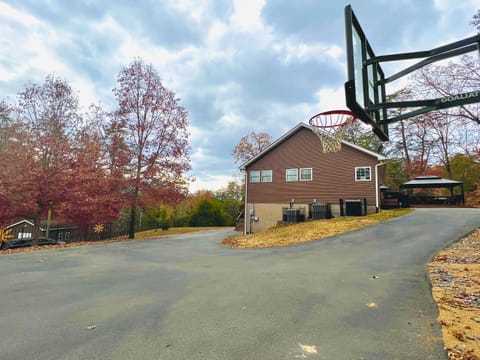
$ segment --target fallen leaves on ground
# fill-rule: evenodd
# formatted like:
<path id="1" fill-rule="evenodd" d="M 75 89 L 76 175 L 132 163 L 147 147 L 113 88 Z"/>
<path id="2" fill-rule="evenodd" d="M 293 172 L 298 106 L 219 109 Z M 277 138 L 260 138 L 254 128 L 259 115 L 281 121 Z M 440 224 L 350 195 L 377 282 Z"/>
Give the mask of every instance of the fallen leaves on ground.
<path id="1" fill-rule="evenodd" d="M 378 223 L 389 219 L 410 213 L 412 209 L 396 209 L 382 211 L 376 214 L 359 217 L 340 217 L 331 219 L 319 220 L 287 225 L 280 225 L 270 229 L 257 233 L 240 236 L 229 237 L 221 242 L 225 245 L 237 248 L 260 248 L 286 246 L 319 239 L 340 234 Z"/>
<path id="2" fill-rule="evenodd" d="M 170 227 L 168 230 L 156 229 L 139 232 L 135 234 L 136 239 L 155 238 L 155 237 L 172 235 L 176 235 L 194 232 L 205 231 L 209 231 L 216 230 L 225 229 L 225 227 Z"/>
<path id="3" fill-rule="evenodd" d="M 429 275 L 432 285 L 432 294 L 439 307 L 439 314 L 438 321 L 442 327 L 442 332 L 446 350 L 450 359 L 475 360 L 480 360 L 480 229 L 477 230 L 439 253 L 428 266 Z"/>
<path id="4" fill-rule="evenodd" d="M 304 345 L 299 343 L 298 345 L 299 345 L 303 355 L 318 354 L 318 352 L 315 345 Z"/>
<path id="5" fill-rule="evenodd" d="M 68 243 L 51 245 L 33 246 L 22 247 L 4 250 L 0 250 L 0 254 L 4 255 L 8 254 L 28 252 L 35 251 L 53 249 L 68 248 L 84 246 L 101 244 L 105 244 L 119 242 L 128 240 L 126 236 L 119 238 L 105 240 L 91 241 L 81 241 Z"/>
<path id="6" fill-rule="evenodd" d="M 4 250 L 0 250 L 0 255 L 28 252 L 41 250 L 65 248 L 70 248 L 74 247 L 95 245 L 122 242 L 131 240 L 126 235 L 111 239 L 87 241 L 76 241 L 67 243 L 51 245 L 33 246 L 22 247 Z M 177 228 L 171 228 L 167 230 L 157 229 L 149 230 L 141 232 L 135 234 L 135 240 L 142 240 L 153 239 L 165 236 L 182 234 L 194 232 L 217 230 L 226 228 L 218 227 L 181 227 Z"/>

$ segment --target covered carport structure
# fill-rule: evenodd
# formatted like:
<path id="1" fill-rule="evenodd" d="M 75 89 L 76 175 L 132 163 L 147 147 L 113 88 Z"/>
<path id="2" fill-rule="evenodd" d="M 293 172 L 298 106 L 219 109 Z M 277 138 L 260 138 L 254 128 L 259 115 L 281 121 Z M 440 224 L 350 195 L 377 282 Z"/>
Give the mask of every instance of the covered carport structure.
<path id="1" fill-rule="evenodd" d="M 418 176 L 411 180 L 404 183 L 400 186 L 401 195 L 403 206 L 422 205 L 465 205 L 463 182 L 459 181 L 442 178 L 439 176 Z M 414 189 L 443 189 L 449 189 L 449 196 L 433 196 L 414 192 Z M 460 189 L 455 193 L 456 188 Z"/>

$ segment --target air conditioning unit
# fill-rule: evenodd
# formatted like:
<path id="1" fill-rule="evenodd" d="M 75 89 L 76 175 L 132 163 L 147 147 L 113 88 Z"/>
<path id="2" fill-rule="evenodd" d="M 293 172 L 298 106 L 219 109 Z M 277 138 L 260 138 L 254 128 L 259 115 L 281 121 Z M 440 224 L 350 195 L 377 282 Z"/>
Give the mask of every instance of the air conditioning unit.
<path id="1" fill-rule="evenodd" d="M 346 216 L 361 216 L 363 215 L 362 206 L 362 201 L 360 200 L 346 200 L 345 202 Z"/>

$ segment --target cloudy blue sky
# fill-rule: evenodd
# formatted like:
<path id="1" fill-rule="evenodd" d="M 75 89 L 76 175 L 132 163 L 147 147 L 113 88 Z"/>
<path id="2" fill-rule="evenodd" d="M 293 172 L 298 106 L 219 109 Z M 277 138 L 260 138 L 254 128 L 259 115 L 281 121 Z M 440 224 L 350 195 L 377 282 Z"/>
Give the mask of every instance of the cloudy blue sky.
<path id="1" fill-rule="evenodd" d="M 192 174 L 197 179 L 189 190 L 217 189 L 240 177 L 231 155 L 232 149 L 242 136 L 251 132 L 267 132 L 275 138 L 317 112 L 344 107 L 343 85 L 346 79 L 344 24 L 343 14 L 345 3 L 335 0 L 43 0 L 0 0 L 0 98 L 14 99 L 28 82 L 42 83 L 47 74 L 54 74 L 65 79 L 78 91 L 82 104 L 101 103 L 110 111 L 114 106 L 112 91 L 119 71 L 137 56 L 154 65 L 159 72 L 165 85 L 176 93 L 189 114 Z M 351 4 L 377 55 L 409 51 L 425 50 L 475 34 L 475 29 L 469 24 L 479 5 L 477 0 L 351 0 Z"/>

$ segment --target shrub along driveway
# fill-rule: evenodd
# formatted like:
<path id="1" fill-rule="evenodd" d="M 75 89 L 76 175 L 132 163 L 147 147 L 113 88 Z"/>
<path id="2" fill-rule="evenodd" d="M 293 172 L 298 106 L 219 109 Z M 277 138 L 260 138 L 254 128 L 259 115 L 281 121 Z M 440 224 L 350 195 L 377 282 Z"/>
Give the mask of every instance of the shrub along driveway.
<path id="1" fill-rule="evenodd" d="M 222 247 L 219 242 L 233 232 L 225 230 L 174 236 L 155 241 L 149 240 L 0 256 L 0 302 L 2 310 L 0 318 L 0 359 L 291 359 L 440 359 L 445 358 L 435 303 L 431 298 L 425 267 L 433 255 L 448 244 L 480 225 L 480 209 L 419 209 L 412 214 L 353 232 L 315 242 L 275 249 L 241 250 Z"/>

